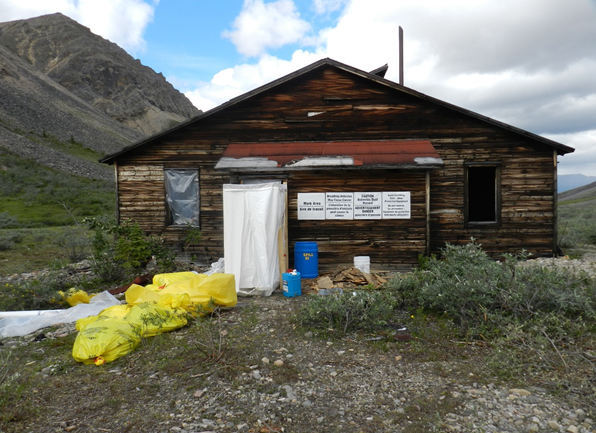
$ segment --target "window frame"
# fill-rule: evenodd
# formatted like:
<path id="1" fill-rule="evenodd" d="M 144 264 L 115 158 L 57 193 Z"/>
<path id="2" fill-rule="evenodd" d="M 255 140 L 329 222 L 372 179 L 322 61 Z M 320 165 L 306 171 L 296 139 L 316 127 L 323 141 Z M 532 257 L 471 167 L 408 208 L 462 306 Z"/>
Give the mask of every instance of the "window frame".
<path id="1" fill-rule="evenodd" d="M 500 227 L 502 222 L 501 215 L 502 210 L 501 193 L 501 178 L 502 164 L 499 162 L 464 162 L 464 218 L 466 227 Z M 495 189 L 494 194 L 495 198 L 494 203 L 495 220 L 470 220 L 470 185 L 470 168 L 489 168 L 494 169 L 494 187 Z"/>
<path id="2" fill-rule="evenodd" d="M 169 167 L 164 169 L 164 199 L 166 214 L 165 227 L 183 227 L 190 226 L 200 228 L 201 217 L 200 204 L 201 203 L 200 196 L 201 192 L 200 181 L 200 171 L 198 168 L 178 167 Z M 196 223 L 193 222 L 189 223 L 174 223 L 174 218 L 169 199 L 168 188 L 168 171 L 182 171 L 193 172 L 193 175 L 196 175 Z"/>

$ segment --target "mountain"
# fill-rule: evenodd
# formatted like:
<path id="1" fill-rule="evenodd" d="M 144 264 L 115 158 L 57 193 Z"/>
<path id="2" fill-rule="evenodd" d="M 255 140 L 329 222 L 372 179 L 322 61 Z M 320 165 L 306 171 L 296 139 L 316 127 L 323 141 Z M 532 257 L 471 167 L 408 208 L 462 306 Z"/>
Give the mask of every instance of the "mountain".
<path id="1" fill-rule="evenodd" d="M 574 174 L 570 175 L 558 175 L 558 192 L 560 193 L 586 185 L 596 181 L 596 176 L 586 176 L 582 174 Z"/>
<path id="2" fill-rule="evenodd" d="M 596 199 L 596 182 L 592 182 L 592 183 L 575 188 L 558 194 L 558 200 L 559 202 L 575 200 L 591 200 Z"/>
<path id="3" fill-rule="evenodd" d="M 114 215 L 114 169 L 97 161 L 102 157 L 200 113 L 187 98 L 169 84 L 163 76 L 144 66 L 116 45 L 94 34 L 87 28 L 59 13 L 25 20 L 0 23 L 0 236 L 3 229 L 68 225 L 87 216 Z"/>
<path id="4" fill-rule="evenodd" d="M 123 146 L 143 138 L 142 134 L 116 121 L 79 98 L 34 68 L 5 47 L 0 44 L 0 146 L 22 157 L 32 159 L 43 164 L 87 177 L 104 178 L 112 176 L 110 171 L 106 170 L 94 161 L 84 160 L 57 148 L 56 144 L 75 141 L 94 150 L 100 155 L 118 150 Z"/>
<path id="5" fill-rule="evenodd" d="M 30 19 L 0 23 L 0 44 L 6 47 L 41 72 L 93 107 L 122 123 L 147 135 L 151 135 L 200 113 L 185 96 L 179 92 L 159 74 L 134 59 L 117 45 L 95 34 L 75 21 L 58 13 Z"/>
<path id="6" fill-rule="evenodd" d="M 24 20 L 0 23 L 0 156 L 6 152 L 70 174 L 113 181 L 113 169 L 96 162 L 99 158 L 200 113 L 187 98 L 171 86 L 162 75 L 141 64 L 116 45 L 92 33 L 85 27 L 60 13 Z"/>

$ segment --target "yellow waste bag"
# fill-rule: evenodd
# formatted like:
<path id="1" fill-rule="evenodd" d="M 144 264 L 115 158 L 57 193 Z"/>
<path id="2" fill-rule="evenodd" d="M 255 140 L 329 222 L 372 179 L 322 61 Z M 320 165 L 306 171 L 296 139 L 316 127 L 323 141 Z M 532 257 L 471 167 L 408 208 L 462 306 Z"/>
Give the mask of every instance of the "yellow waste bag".
<path id="1" fill-rule="evenodd" d="M 198 310 L 206 312 L 212 309 L 213 304 L 232 308 L 237 302 L 234 275 L 217 273 L 209 276 L 190 272 L 162 274 L 154 276 L 153 284 L 145 287 L 134 284 L 129 287 L 125 294 L 127 305 L 117 305 L 103 310 L 99 315 L 81 319 L 76 324 L 79 333 L 73 346 L 73 357 L 80 362 L 99 365 L 112 361 L 130 352 L 139 344 L 142 337 L 147 337 L 170 331 L 187 325 L 187 312 L 194 313 Z"/>
<path id="2" fill-rule="evenodd" d="M 82 303 L 88 304 L 93 296 L 89 296 L 85 291 L 75 288 L 71 288 L 65 292 L 59 291 L 60 294 L 68 304 L 72 307 Z"/>
<path id="3" fill-rule="evenodd" d="M 186 293 L 190 296 L 190 301 L 196 309 L 197 306 L 205 310 L 209 310 L 210 301 L 213 299 L 213 304 L 225 307 L 232 307 L 236 305 L 237 301 L 237 296 L 235 288 L 234 274 L 216 273 L 211 275 L 197 274 L 190 272 L 176 273 L 156 275 L 153 280 L 153 284 L 144 288 L 157 292 L 160 296 L 169 295 L 175 296 Z"/>
<path id="4" fill-rule="evenodd" d="M 130 305 L 136 305 L 145 302 L 154 302 L 160 305 L 169 307 L 175 309 L 183 309 L 190 312 L 192 306 L 189 294 L 183 292 L 175 294 L 167 293 L 165 294 L 160 291 L 156 292 L 150 287 L 144 287 L 133 284 L 125 293 L 126 302 Z"/>
<path id="5" fill-rule="evenodd" d="M 76 361 L 86 364 L 92 364 L 101 365 L 107 362 L 110 362 L 132 351 L 140 342 L 141 338 L 135 331 L 129 322 L 123 319 L 118 319 L 104 316 L 82 328 L 75 340 L 73 347 L 72 355 Z"/>
<path id="6" fill-rule="evenodd" d="M 144 287 L 136 284 L 132 284 L 125 292 L 125 299 L 128 305 L 135 305 L 144 302 L 159 302 L 160 298 L 160 294 L 153 290 L 149 287 Z"/>
<path id="7" fill-rule="evenodd" d="M 105 320 L 109 318 L 120 319 L 124 319 L 130 310 L 131 307 L 129 305 L 122 304 L 109 307 L 103 310 L 96 316 L 91 316 L 77 320 L 76 325 L 76 329 L 80 332 L 83 328 L 92 323 L 98 320 Z"/>
<path id="8" fill-rule="evenodd" d="M 174 309 L 148 302 L 145 302 L 132 307 L 126 319 L 142 337 L 149 337 L 157 335 L 164 332 L 169 332 L 187 325 L 187 311 L 180 309 Z"/>
<path id="9" fill-rule="evenodd" d="M 112 361 L 131 352 L 140 342 L 141 338 L 154 336 L 158 334 L 180 328 L 187 324 L 186 311 L 181 309 L 177 310 L 150 302 L 144 302 L 133 306 L 119 305 L 105 309 L 99 315 L 78 320 L 76 325 L 79 332 L 73 347 L 73 356 L 76 361 L 88 364 L 94 363 L 98 365 Z"/>
<path id="10" fill-rule="evenodd" d="M 233 274 L 219 273 L 215 273 L 201 280 L 198 287 L 199 291 L 204 293 L 213 298 L 216 305 L 227 307 L 232 307 L 236 305 L 237 301 L 237 295 L 235 285 L 235 278 Z"/>
<path id="11" fill-rule="evenodd" d="M 158 274 L 154 276 L 152 282 L 153 286 L 157 286 L 159 288 L 163 288 L 170 285 L 174 283 L 181 283 L 189 288 L 198 286 L 200 279 L 206 277 L 206 275 L 188 271 L 189 272 L 179 272 L 162 274 Z"/>

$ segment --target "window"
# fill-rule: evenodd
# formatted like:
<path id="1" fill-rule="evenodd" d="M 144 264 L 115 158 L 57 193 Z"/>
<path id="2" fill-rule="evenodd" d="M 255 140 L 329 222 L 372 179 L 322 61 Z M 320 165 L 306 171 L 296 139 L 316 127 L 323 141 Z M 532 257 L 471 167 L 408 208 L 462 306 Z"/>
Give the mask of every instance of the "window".
<path id="1" fill-rule="evenodd" d="M 167 169 L 165 172 L 165 181 L 166 197 L 169 219 L 169 224 L 176 225 L 188 225 L 199 226 L 199 175 L 198 170 L 188 169 Z"/>
<path id="2" fill-rule="evenodd" d="M 465 167 L 465 213 L 466 223 L 473 225 L 480 224 L 500 224 L 500 166 L 497 164 L 467 164 Z"/>

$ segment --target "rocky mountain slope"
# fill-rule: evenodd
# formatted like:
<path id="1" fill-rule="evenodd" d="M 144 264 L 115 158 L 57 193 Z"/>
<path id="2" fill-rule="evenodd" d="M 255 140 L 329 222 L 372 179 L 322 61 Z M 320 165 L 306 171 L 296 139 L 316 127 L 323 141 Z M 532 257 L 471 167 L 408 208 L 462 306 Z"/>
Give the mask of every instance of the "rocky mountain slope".
<path id="1" fill-rule="evenodd" d="M 19 156 L 56 169 L 86 177 L 113 180 L 113 169 L 96 162 L 103 155 L 114 152 L 147 136 L 200 113 L 187 98 L 171 86 L 162 75 L 141 64 L 116 45 L 96 35 L 66 16 L 55 14 L 31 19 L 0 23 L 0 154 L 9 151 Z"/>
<path id="2" fill-rule="evenodd" d="M 0 149 L 5 148 L 24 158 L 32 159 L 41 164 L 91 178 L 112 178 L 111 171 L 95 162 L 81 159 L 57 148 L 53 144 L 61 142 L 75 141 L 94 150 L 99 154 L 113 152 L 126 145 L 142 138 L 142 134 L 118 122 L 97 110 L 37 70 L 5 47 L 0 44 Z"/>
<path id="3" fill-rule="evenodd" d="M 6 47 L 44 74 L 90 105 L 114 119 L 148 136 L 200 113 L 185 96 L 179 92 L 159 74 L 134 59 L 117 45 L 94 34 L 90 30 L 64 15 L 58 13 L 30 19 L 0 23 L 0 44 Z"/>

